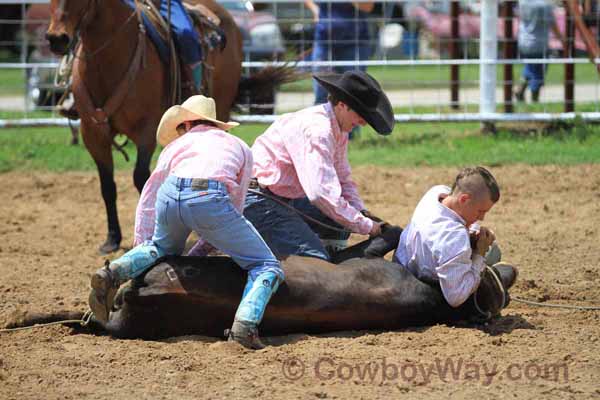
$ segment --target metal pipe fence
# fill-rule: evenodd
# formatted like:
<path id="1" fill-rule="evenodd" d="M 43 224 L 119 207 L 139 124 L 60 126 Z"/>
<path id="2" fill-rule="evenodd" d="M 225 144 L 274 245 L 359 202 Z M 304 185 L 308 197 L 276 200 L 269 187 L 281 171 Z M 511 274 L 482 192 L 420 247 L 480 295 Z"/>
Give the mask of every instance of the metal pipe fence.
<path id="1" fill-rule="evenodd" d="M 275 22 L 285 44 L 286 52 L 270 60 L 254 57 L 253 43 L 248 44 L 243 68 L 249 71 L 292 60 L 297 68 L 308 72 L 321 68 L 364 68 L 379 80 L 397 111 L 396 120 L 400 122 L 465 121 L 493 122 L 498 121 L 546 121 L 579 118 L 588 121 L 600 121 L 600 79 L 592 62 L 600 64 L 600 58 L 589 60 L 579 34 L 565 36 L 569 51 L 563 49 L 557 38 L 550 35 L 547 49 L 541 57 L 519 56 L 507 57 L 506 52 L 497 51 L 517 44 L 519 21 L 518 2 L 491 0 L 476 1 L 386 0 L 375 2 L 376 10 L 370 14 L 356 13 L 351 19 L 357 24 L 360 17 L 367 21 L 370 39 L 366 42 L 360 38 L 340 40 L 349 47 L 367 43 L 373 54 L 367 58 L 357 55 L 338 60 L 330 54 L 326 59 L 315 60 L 310 57 L 314 34 L 314 20 L 302 0 L 259 0 L 251 8 L 245 0 L 218 0 L 222 2 L 238 2 L 248 10 L 246 18 L 252 18 L 254 13 L 270 16 L 270 23 Z M 0 37 L 0 118 L 12 112 L 16 117 L 0 119 L 0 127 L 66 125 L 67 121 L 53 113 L 38 118 L 38 110 L 53 110 L 52 101 L 45 104 L 39 98 L 55 89 L 53 77 L 58 60 L 48 54 L 42 35 L 47 19 L 39 18 L 48 0 L 0 0 L 0 30 L 5 32 L 7 27 L 19 27 L 14 38 Z M 550 68 L 537 106 L 515 101 L 511 93 L 521 79 L 519 72 L 528 66 L 542 64 Z M 276 113 L 291 111 L 312 104 L 314 99 L 310 83 L 306 81 L 285 86 L 277 95 L 274 107 Z M 562 2 L 555 2 L 554 19 L 565 34 L 573 18 Z M 274 115 L 239 114 L 234 119 L 246 122 L 272 122 Z M 593 15 L 584 15 L 594 35 L 600 25 L 600 11 Z M 257 32 L 248 32 L 247 39 L 270 43 L 264 27 Z M 4 11 L 8 6 L 20 8 L 21 14 L 17 19 L 7 17 Z M 343 0 L 326 0 L 328 7 L 347 2 Z M 329 34 L 335 39 L 335 24 L 331 22 Z M 568 70 L 576 67 L 576 73 L 571 78 Z M 564 103 L 563 113 L 556 106 Z M 503 12 L 510 6 L 512 12 Z"/>

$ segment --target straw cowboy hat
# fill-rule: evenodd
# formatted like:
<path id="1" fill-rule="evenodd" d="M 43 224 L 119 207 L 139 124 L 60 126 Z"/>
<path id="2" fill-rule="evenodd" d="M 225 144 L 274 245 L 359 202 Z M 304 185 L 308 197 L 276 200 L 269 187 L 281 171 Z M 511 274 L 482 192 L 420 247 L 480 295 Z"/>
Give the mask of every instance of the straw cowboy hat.
<path id="1" fill-rule="evenodd" d="M 165 112 L 160 121 L 157 130 L 157 142 L 164 147 L 177 138 L 179 135 L 176 128 L 180 124 L 186 121 L 203 120 L 212 122 L 219 128 L 223 130 L 228 130 L 239 125 L 237 122 L 223 122 L 216 119 L 216 107 L 213 99 L 202 95 L 196 95 L 189 97 L 182 105 L 175 105 L 171 107 Z"/>
<path id="2" fill-rule="evenodd" d="M 314 75 L 313 78 L 321 85 L 332 95 L 342 102 L 346 104 L 359 115 L 374 129 L 380 134 L 386 135 L 392 132 L 395 122 L 393 110 L 389 100 L 376 80 L 366 73 L 361 71 L 347 71 L 342 74 L 328 73 Z"/>

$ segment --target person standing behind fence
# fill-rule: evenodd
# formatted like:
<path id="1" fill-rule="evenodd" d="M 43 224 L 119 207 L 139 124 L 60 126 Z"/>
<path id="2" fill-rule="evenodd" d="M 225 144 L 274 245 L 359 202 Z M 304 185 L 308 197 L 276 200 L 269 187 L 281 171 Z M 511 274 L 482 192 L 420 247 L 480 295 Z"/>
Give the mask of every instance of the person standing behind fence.
<path id="1" fill-rule="evenodd" d="M 312 62 L 333 61 L 361 61 L 368 60 L 372 54 L 372 46 L 367 17 L 374 7 L 374 2 L 347 2 L 349 3 L 305 0 L 305 4 L 312 12 L 316 23 L 315 28 L 312 56 Z M 366 66 L 345 65 L 332 67 L 324 66 L 312 66 L 313 74 L 329 71 L 340 73 L 354 69 L 366 70 Z M 322 104 L 327 102 L 327 91 L 316 82 L 312 82 L 315 96 L 315 104 Z"/>
<path id="2" fill-rule="evenodd" d="M 549 0 L 519 0 L 519 18 L 518 45 L 519 53 L 521 58 L 547 58 L 549 50 L 549 30 L 552 29 L 553 33 L 564 43 L 563 37 L 559 30 L 553 12 L 554 6 Z M 544 83 L 545 75 L 547 68 L 547 64 L 525 64 L 522 74 L 522 81 L 515 95 L 517 101 L 524 101 L 527 87 L 530 89 L 532 102 L 538 102 L 540 90 Z"/>

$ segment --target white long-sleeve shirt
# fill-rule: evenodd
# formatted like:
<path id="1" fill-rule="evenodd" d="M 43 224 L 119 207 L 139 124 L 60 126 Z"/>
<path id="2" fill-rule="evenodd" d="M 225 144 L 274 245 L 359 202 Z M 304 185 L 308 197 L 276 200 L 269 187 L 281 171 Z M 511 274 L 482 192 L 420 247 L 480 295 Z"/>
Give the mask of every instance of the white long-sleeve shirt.
<path id="1" fill-rule="evenodd" d="M 444 297 L 451 306 L 458 307 L 478 288 L 480 281 L 480 276 L 485 266 L 485 259 L 478 254 L 472 252 L 470 242 L 469 231 L 463 218 L 441 203 L 442 199 L 451 192 L 450 187 L 439 185 L 432 188 L 427 192 L 418 204 L 410 221 L 402 233 L 395 256 L 398 262 L 410 270 L 417 278 L 422 279 L 439 281 Z"/>

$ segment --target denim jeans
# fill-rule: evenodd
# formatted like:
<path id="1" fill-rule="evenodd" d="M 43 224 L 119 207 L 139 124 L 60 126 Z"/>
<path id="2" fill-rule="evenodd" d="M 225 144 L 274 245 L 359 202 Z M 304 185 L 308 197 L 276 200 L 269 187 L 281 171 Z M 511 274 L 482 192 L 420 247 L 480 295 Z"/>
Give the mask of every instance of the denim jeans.
<path id="1" fill-rule="evenodd" d="M 169 176 L 159 189 L 157 193 L 155 227 L 152 243 L 146 243 L 133 249 L 122 257 L 123 258 L 136 251 L 141 252 L 140 256 L 144 256 L 143 248 L 157 247 L 159 255 L 178 255 L 182 253 L 189 234 L 193 231 L 216 248 L 228 255 L 241 267 L 248 271 L 250 277 L 254 280 L 263 272 L 273 272 L 283 281 L 284 275 L 278 261 L 253 225 L 237 211 L 231 202 L 225 186 L 220 182 L 211 180 L 207 190 L 192 189 L 191 179 Z M 130 278 L 140 274 L 153 264 L 146 262 L 145 267 L 132 272 Z"/>
<path id="2" fill-rule="evenodd" d="M 522 78 L 527 81 L 529 89 L 533 92 L 539 91 L 542 86 L 544 85 L 545 77 L 548 68 L 548 64 L 525 64 L 523 68 L 522 74 Z M 520 53 L 520 58 L 545 58 L 545 54 L 526 54 Z"/>
<path id="3" fill-rule="evenodd" d="M 304 214 L 325 224 L 332 226 L 339 229 L 343 229 L 345 228 L 327 216 L 309 201 L 307 197 L 303 198 L 295 199 L 290 201 L 290 205 L 303 214 Z M 347 240 L 350 236 L 350 232 L 341 232 L 327 228 L 321 225 L 308 220 L 305 222 L 310 226 L 311 230 L 317 234 L 320 239 Z"/>
<path id="4" fill-rule="evenodd" d="M 369 59 L 372 53 L 372 48 L 367 39 L 364 43 L 356 42 L 352 44 L 346 43 L 330 43 L 325 41 L 317 40 L 313 43 L 312 61 L 351 61 L 360 60 L 365 61 Z M 332 67 L 324 66 L 313 66 L 313 74 L 329 71 L 333 71 L 337 73 L 342 73 L 346 71 L 358 69 L 362 71 L 366 71 L 366 66 L 362 65 L 358 67 L 350 65 Z M 327 102 L 327 91 L 319 84 L 313 80 L 313 88 L 315 95 L 315 104 L 321 104 Z"/>
<path id="5" fill-rule="evenodd" d="M 329 256 L 318 236 L 302 218 L 295 212 L 280 204 L 258 194 L 248 192 L 244 212 L 245 216 L 260 233 L 273 252 L 279 256 L 294 255 L 300 255 L 314 257 L 329 260 Z M 291 200 L 278 198 L 290 204 Z M 269 196 L 276 196 L 268 192 Z"/>

